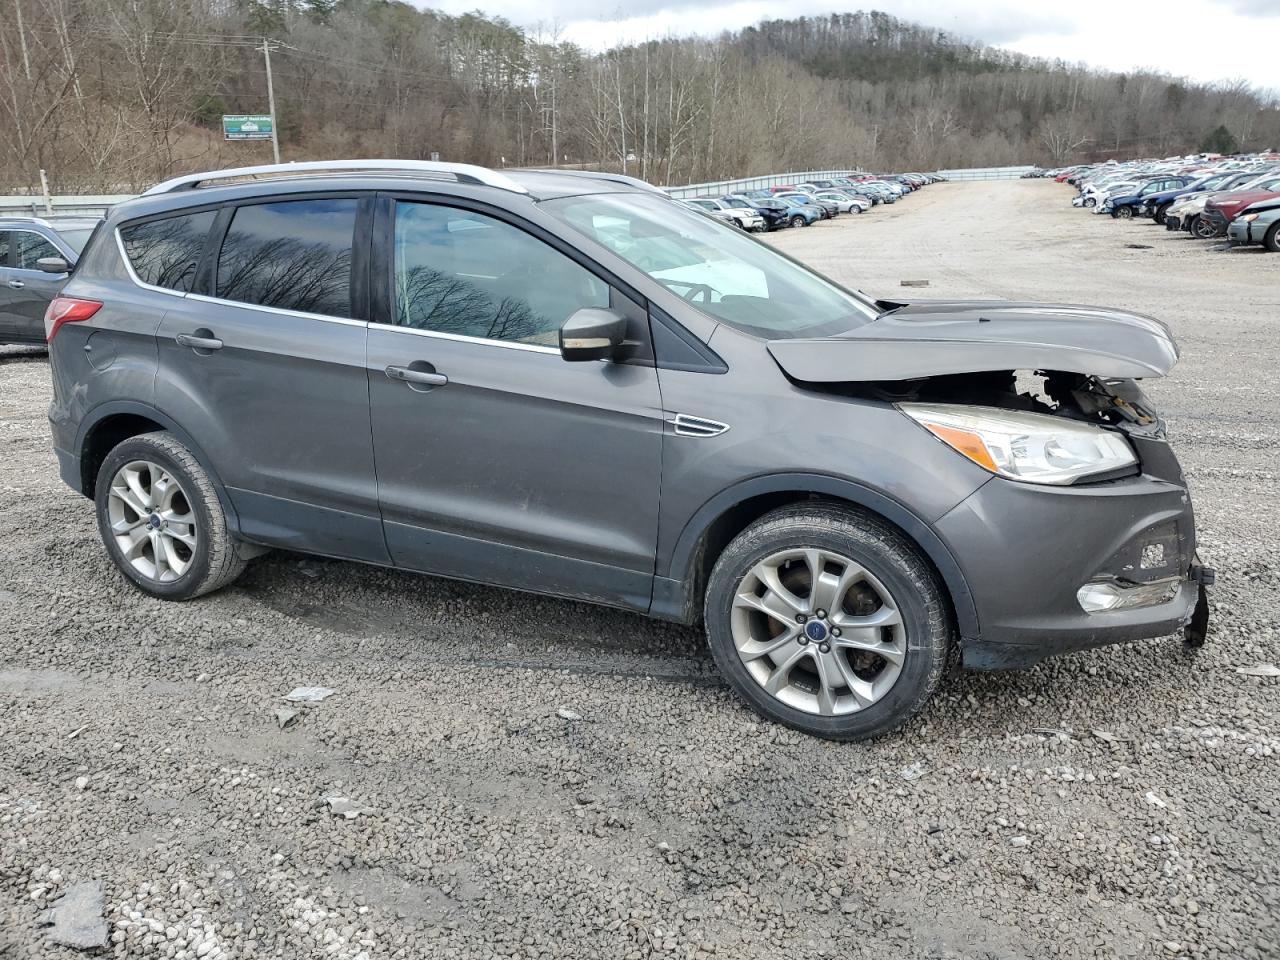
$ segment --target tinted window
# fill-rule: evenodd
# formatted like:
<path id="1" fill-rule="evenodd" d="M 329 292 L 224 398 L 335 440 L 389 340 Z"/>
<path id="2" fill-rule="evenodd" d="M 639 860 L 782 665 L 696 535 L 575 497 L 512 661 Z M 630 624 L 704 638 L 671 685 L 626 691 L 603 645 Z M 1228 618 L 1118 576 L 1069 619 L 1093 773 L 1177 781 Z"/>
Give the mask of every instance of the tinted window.
<path id="1" fill-rule="evenodd" d="M 351 317 L 350 290 L 352 241 L 358 200 L 352 199 L 316 199 L 241 206 L 235 211 L 218 257 L 216 295 L 231 300 L 310 313 Z"/>
<path id="2" fill-rule="evenodd" d="M 216 216 L 212 210 L 198 213 L 152 221 L 145 223 L 122 227 L 120 231 L 126 254 L 138 278 L 144 283 L 184 292 L 191 291 L 207 234 Z"/>
<path id="3" fill-rule="evenodd" d="M 9 231 L 0 231 L 0 267 L 9 267 L 9 260 L 10 236 Z"/>
<path id="4" fill-rule="evenodd" d="M 482 338 L 556 346 L 560 327 L 570 315 L 582 307 L 608 307 L 609 286 L 577 263 L 541 241 L 508 223 L 469 211 L 435 205 L 401 202 L 396 206 L 395 237 L 396 324 L 417 328 Z"/>
<path id="5" fill-rule="evenodd" d="M 33 270 L 38 269 L 36 264 L 39 259 L 47 257 L 62 257 L 61 253 L 49 240 L 38 234 L 27 231 L 12 231 L 12 240 L 15 250 L 13 264 L 16 268 Z"/>

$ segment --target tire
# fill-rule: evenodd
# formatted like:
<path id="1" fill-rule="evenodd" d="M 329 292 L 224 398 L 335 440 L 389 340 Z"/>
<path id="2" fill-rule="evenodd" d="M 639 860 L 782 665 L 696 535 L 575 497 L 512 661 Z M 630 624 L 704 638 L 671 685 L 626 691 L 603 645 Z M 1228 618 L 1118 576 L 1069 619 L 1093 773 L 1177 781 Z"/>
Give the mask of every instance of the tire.
<path id="1" fill-rule="evenodd" d="M 1152 215 L 1153 221 L 1158 224 L 1163 224 L 1166 213 L 1172 202 L 1166 202 L 1156 207 Z"/>
<path id="2" fill-rule="evenodd" d="M 1194 236 L 1199 239 L 1206 240 L 1214 239 L 1219 235 L 1216 227 L 1202 216 L 1198 216 L 1193 219 L 1191 227 L 1191 231 Z"/>
<path id="3" fill-rule="evenodd" d="M 223 507 L 209 477 L 190 451 L 169 432 L 153 432 L 125 439 L 108 453 L 99 470 L 94 495 L 100 535 L 112 560 L 130 583 L 146 594 L 165 600 L 187 600 L 216 590 L 234 581 L 246 567 L 228 530 Z M 145 543 L 135 537 L 140 546 L 135 557 L 127 558 L 112 524 L 122 530 L 139 531 L 148 538 Z M 159 519 L 166 514 L 170 517 L 191 517 L 190 521 L 177 520 Z M 163 495 L 154 488 L 168 478 Z M 157 553 L 163 540 L 169 540 L 169 548 Z"/>
<path id="4" fill-rule="evenodd" d="M 1114 209 L 1111 213 L 1112 217 L 1118 219 L 1123 219 L 1127 220 L 1133 218 L 1134 214 L 1133 208 L 1130 206 L 1125 206 Z"/>
<path id="5" fill-rule="evenodd" d="M 1087 208 L 1091 208 L 1096 206 L 1097 202 L 1096 197 L 1091 196 L 1085 198 L 1083 202 L 1083 206 Z"/>
<path id="6" fill-rule="evenodd" d="M 790 224 L 792 228 L 807 226 L 808 222 L 806 218 L 801 215 L 795 215 L 789 220 Z"/>
<path id="7" fill-rule="evenodd" d="M 736 693 L 762 716 L 798 730 L 831 740 L 852 741 L 877 737 L 899 727 L 923 707 L 940 682 L 953 636 L 947 602 L 931 566 L 902 534 L 878 518 L 831 503 L 811 502 L 781 508 L 752 523 L 722 551 L 710 576 L 704 600 L 704 617 L 710 649 L 717 665 Z M 817 558 L 827 600 L 837 596 L 841 613 L 816 617 L 812 600 L 811 558 Z M 845 646 L 857 642 L 875 642 L 898 661 Z M 857 625 L 857 619 L 882 616 L 898 619 L 891 626 Z M 841 589 L 832 585 L 859 569 L 869 576 Z M 854 680 L 861 693 L 855 696 L 853 683 L 817 683 L 820 666 L 829 678 Z M 745 596 L 774 601 L 774 614 L 741 599 Z M 768 578 L 784 592 L 774 592 L 758 574 L 772 570 Z M 764 684 L 776 682 L 780 689 L 771 693 Z"/>
<path id="8" fill-rule="evenodd" d="M 1275 253 L 1280 253 L 1280 220 L 1270 227 L 1263 240 L 1263 246 L 1265 250 Z"/>

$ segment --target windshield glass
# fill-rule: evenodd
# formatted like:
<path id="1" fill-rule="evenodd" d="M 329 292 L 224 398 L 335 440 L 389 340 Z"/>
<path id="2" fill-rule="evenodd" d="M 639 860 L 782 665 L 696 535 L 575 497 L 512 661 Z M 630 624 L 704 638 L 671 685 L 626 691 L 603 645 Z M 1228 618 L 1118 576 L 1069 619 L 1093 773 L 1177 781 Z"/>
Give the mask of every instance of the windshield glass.
<path id="1" fill-rule="evenodd" d="M 542 207 L 662 284 L 707 315 L 745 332 L 768 339 L 830 336 L 863 325 L 878 316 L 877 309 L 764 244 L 751 239 L 736 228 L 696 214 L 662 197 L 646 194 L 619 193 L 560 198 L 543 202 Z"/>
<path id="2" fill-rule="evenodd" d="M 59 237 L 65 241 L 75 252 L 78 256 L 82 252 L 92 232 L 92 228 L 85 228 L 81 229 L 61 229 L 57 230 Z"/>

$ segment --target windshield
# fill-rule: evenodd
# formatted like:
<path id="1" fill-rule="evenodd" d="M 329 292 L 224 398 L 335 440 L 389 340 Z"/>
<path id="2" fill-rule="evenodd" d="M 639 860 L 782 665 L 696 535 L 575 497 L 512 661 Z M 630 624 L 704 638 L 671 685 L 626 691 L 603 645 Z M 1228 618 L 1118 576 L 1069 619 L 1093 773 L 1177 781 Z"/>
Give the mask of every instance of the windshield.
<path id="1" fill-rule="evenodd" d="M 83 228 L 81 229 L 61 229 L 57 230 L 59 237 L 65 241 L 75 252 L 78 256 L 82 251 L 92 233 L 92 228 Z"/>
<path id="2" fill-rule="evenodd" d="M 587 237 L 599 243 L 716 320 L 753 335 L 770 339 L 830 336 L 863 325 L 878 316 L 877 309 L 764 244 L 751 239 L 736 228 L 696 214 L 667 199 L 651 194 L 618 193 L 560 198 L 542 202 L 541 206 Z"/>

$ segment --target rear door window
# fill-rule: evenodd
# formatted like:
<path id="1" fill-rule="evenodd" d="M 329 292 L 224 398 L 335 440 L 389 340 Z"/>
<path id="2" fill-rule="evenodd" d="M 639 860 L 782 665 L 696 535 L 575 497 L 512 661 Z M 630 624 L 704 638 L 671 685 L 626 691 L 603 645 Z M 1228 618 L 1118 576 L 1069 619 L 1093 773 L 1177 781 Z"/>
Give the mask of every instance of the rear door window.
<path id="1" fill-rule="evenodd" d="M 216 295 L 223 299 L 307 313 L 341 317 L 351 317 L 351 257 L 358 202 L 352 198 L 337 199 L 309 199 L 245 205 L 235 210 L 219 253 L 216 276 Z"/>
<path id="2" fill-rule="evenodd" d="M 150 285 L 185 293 L 191 291 L 208 233 L 215 219 L 215 211 L 202 212 L 165 218 L 122 227 L 119 232 L 128 259 L 139 280 Z"/>

